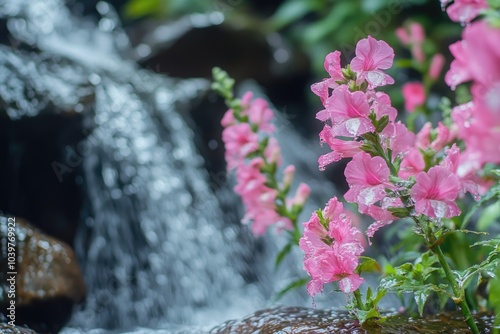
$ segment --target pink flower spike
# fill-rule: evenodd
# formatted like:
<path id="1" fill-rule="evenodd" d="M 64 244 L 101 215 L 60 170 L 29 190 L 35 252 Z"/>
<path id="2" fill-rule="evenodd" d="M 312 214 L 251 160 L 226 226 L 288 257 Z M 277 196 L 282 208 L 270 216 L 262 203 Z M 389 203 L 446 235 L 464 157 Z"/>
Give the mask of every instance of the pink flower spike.
<path id="1" fill-rule="evenodd" d="M 428 73 L 430 78 L 433 80 L 437 80 L 439 77 L 441 73 L 445 63 L 445 58 L 441 53 L 440 55 L 439 53 L 434 55 L 431 61 L 431 62 Z"/>
<path id="2" fill-rule="evenodd" d="M 410 113 L 414 111 L 416 107 L 424 104 L 426 98 L 425 94 L 425 90 L 423 84 L 419 82 L 410 82 L 403 85 L 402 92 L 403 96 L 405 100 L 405 109 Z"/>
<path id="3" fill-rule="evenodd" d="M 455 201 L 460 191 L 460 184 L 457 176 L 446 168 L 441 166 L 436 166 L 429 169 L 428 173 L 422 172 L 416 175 L 416 183 L 411 190 L 411 196 L 415 202 L 415 211 L 419 214 L 423 214 L 435 218 L 450 218 L 460 214 L 460 210 L 456 204 Z"/>
<path id="4" fill-rule="evenodd" d="M 362 91 L 350 92 L 347 86 L 344 85 L 338 88 L 333 92 L 331 97 L 327 101 L 328 108 L 332 122 L 333 131 L 336 135 L 350 137 L 355 137 L 365 133 L 374 131 L 375 129 L 371 121 L 368 117 L 370 110 L 366 95 Z"/>
<path id="5" fill-rule="evenodd" d="M 351 69 L 358 74 L 358 81 L 366 80 L 372 88 L 394 83 L 394 79 L 381 70 L 389 69 L 392 66 L 394 57 L 394 51 L 385 41 L 378 41 L 370 36 L 367 38 L 363 39 L 358 42 L 356 48 L 356 56 L 351 62 Z"/>

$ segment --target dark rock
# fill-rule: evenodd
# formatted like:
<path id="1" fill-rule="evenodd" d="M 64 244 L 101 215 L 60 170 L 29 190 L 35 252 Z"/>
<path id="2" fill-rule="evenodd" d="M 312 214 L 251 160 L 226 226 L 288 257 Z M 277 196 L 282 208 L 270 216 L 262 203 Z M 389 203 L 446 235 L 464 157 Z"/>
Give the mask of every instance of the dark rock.
<path id="1" fill-rule="evenodd" d="M 358 321 L 345 311 L 323 310 L 316 310 L 298 307 L 283 307 L 271 309 L 261 310 L 240 320 L 231 320 L 211 330 L 210 334 L 232 334 L 243 333 L 265 334 L 277 333 L 284 334 L 288 333 L 299 334 L 313 333 L 317 334 L 328 333 L 348 334 L 375 333 L 398 334 L 404 333 L 409 334 L 423 333 L 427 334 L 448 333 L 464 334 L 470 332 L 460 313 L 447 312 L 426 316 L 422 318 L 415 318 L 400 314 L 388 317 L 386 321 L 379 325 L 372 324 L 361 327 Z M 477 314 L 475 317 L 482 334 L 492 333 L 494 317 L 486 314 Z"/>
<path id="2" fill-rule="evenodd" d="M 15 218 L 17 243 L 16 248 L 17 261 L 15 265 L 17 273 L 16 278 L 16 301 L 15 324 L 26 325 L 40 332 L 57 332 L 68 321 L 71 314 L 73 305 L 82 301 L 85 296 L 85 286 L 81 272 L 72 249 L 66 244 L 46 235 L 19 218 Z M 6 217 L 1 217 L 0 231 L 5 235 Z M 12 271 L 2 267 L 1 284 L 5 284 L 7 278 L 3 274 Z M 6 311 L 7 298 L 2 298 L 2 312 Z M 3 285 L 4 297 L 8 293 L 9 287 Z M 2 259 L 3 265 L 8 261 L 6 259 Z M 5 243 L 6 239 L 2 237 L 1 242 Z"/>

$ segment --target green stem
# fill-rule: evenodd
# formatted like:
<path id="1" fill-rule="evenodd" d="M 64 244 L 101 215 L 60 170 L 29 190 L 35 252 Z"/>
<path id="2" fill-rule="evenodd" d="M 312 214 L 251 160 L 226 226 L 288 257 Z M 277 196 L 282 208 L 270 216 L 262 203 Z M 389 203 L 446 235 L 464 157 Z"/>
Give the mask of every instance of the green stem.
<path id="1" fill-rule="evenodd" d="M 441 265 L 444 270 L 446 277 L 450 284 L 454 295 L 453 301 L 460 306 L 463 315 L 465 320 L 474 334 L 479 334 L 479 330 L 473 318 L 465 297 L 465 293 L 463 289 L 460 288 L 453 276 L 453 274 L 439 245 L 431 246 L 431 251 L 437 256 L 439 261 Z"/>
<path id="2" fill-rule="evenodd" d="M 359 290 L 360 289 L 358 289 L 354 291 L 353 294 L 356 300 L 357 305 L 357 309 L 362 310 L 364 310 L 364 305 L 362 301 L 361 294 Z"/>

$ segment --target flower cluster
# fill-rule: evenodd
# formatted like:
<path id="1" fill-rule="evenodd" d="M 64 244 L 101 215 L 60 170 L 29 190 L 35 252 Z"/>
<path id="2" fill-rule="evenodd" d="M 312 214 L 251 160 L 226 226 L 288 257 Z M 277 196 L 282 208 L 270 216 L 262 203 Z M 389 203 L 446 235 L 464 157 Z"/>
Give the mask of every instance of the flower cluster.
<path id="1" fill-rule="evenodd" d="M 242 198 L 246 211 L 243 221 L 245 223 L 251 223 L 252 232 L 256 235 L 263 235 L 269 226 L 277 224 L 280 229 L 293 230 L 297 212 L 301 209 L 310 193 L 309 187 L 305 183 L 300 184 L 294 198 L 286 200 L 295 171 L 293 164 L 285 168 L 283 181 L 279 185 L 275 176 L 276 169 L 282 164 L 279 144 L 275 138 L 271 136 L 275 129 L 272 123 L 273 113 L 264 99 L 258 98 L 252 100 L 252 93 L 247 92 L 235 106 L 227 111 L 221 122 L 224 128 L 222 135 L 222 139 L 225 145 L 225 156 L 229 172 L 236 168 L 237 183 L 234 190 Z"/>
<path id="2" fill-rule="evenodd" d="M 364 250 L 361 242 L 362 238 L 361 231 L 352 225 L 351 219 L 344 211 L 342 203 L 334 197 L 329 201 L 324 209 L 313 213 L 309 221 L 304 224 L 304 232 L 299 244 L 305 254 L 304 265 L 305 269 L 312 278 L 307 287 L 308 292 L 312 297 L 323 290 L 323 284 L 338 281 L 341 292 L 348 293 L 356 291 L 364 280 L 356 272 L 358 265 L 358 257 Z"/>
<path id="3" fill-rule="evenodd" d="M 353 158 L 346 166 L 345 175 L 349 188 L 345 196 L 346 201 L 357 204 L 360 212 L 374 218 L 374 223 L 367 229 L 367 234 L 370 238 L 381 227 L 391 223 L 399 217 L 424 215 L 432 219 L 441 220 L 459 215 L 460 211 L 455 201 L 460 194 L 466 191 L 477 193 L 474 181 L 470 175 L 462 173 L 464 161 L 457 146 L 451 146 L 457 133 L 441 123 L 434 130 L 429 122 L 417 135 L 407 129 L 405 125 L 396 120 L 397 112 L 391 105 L 390 97 L 384 93 L 375 91 L 377 87 L 394 82 L 383 70 L 392 67 L 394 55 L 392 48 L 383 41 L 378 41 L 369 36 L 359 42 L 356 48 L 356 56 L 345 69 L 341 68 L 339 51 L 332 53 L 326 57 L 325 68 L 331 77 L 312 85 L 312 91 L 319 96 L 325 109 L 317 113 L 317 118 L 326 123 L 320 134 L 320 141 L 328 144 L 332 151 L 320 157 L 318 161 L 321 170 L 329 163 L 345 158 Z"/>
<path id="4" fill-rule="evenodd" d="M 460 173 L 465 175 L 473 173 L 478 170 L 486 163 L 500 163 L 500 147 L 497 143 L 500 139 L 500 43 L 500 29 L 490 26 L 486 21 L 479 21 L 471 24 L 463 30 L 463 39 L 451 45 L 450 50 L 455 58 L 451 64 L 450 69 L 446 74 L 445 79 L 446 83 L 453 89 L 461 83 L 472 81 L 471 91 L 472 101 L 455 107 L 452 114 L 452 118 L 459 128 L 458 135 L 465 143 L 466 148 L 463 154 L 463 167 Z"/>

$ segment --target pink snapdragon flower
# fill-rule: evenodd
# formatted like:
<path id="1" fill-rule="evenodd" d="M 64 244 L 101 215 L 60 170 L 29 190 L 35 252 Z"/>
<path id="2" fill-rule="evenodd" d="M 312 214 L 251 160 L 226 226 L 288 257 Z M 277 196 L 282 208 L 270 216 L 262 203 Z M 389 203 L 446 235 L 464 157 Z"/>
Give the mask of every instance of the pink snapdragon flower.
<path id="1" fill-rule="evenodd" d="M 354 157 L 353 156 L 361 151 L 360 147 L 362 144 L 362 142 L 354 140 L 348 140 L 340 139 L 336 138 L 331 127 L 326 124 L 323 129 L 319 135 L 321 143 L 325 143 L 329 146 L 332 151 L 319 157 L 318 162 L 320 170 L 324 170 L 326 165 L 340 160 L 344 158 Z"/>
<path id="2" fill-rule="evenodd" d="M 411 148 L 407 154 L 401 162 L 399 171 L 398 176 L 403 179 L 407 179 L 411 176 L 413 176 L 420 172 L 422 172 L 425 168 L 425 162 L 421 152 L 418 148 Z"/>
<path id="3" fill-rule="evenodd" d="M 475 18 L 481 13 L 481 11 L 488 8 L 487 0 L 455 0 L 446 10 L 451 20 L 455 22 L 459 22 L 463 24 L 471 22 Z"/>
<path id="4" fill-rule="evenodd" d="M 360 206 L 360 210 L 386 197 L 385 187 L 390 187 L 389 180 L 390 171 L 384 159 L 380 157 L 372 157 L 368 154 L 364 152 L 360 152 L 354 156 L 352 160 L 347 165 L 344 173 L 350 188 L 343 197 L 349 202 L 356 203 Z"/>
<path id="5" fill-rule="evenodd" d="M 352 92 L 349 91 L 347 86 L 344 85 L 334 90 L 327 102 L 327 107 L 332 123 L 332 130 L 337 136 L 355 137 L 374 130 L 374 127 L 371 121 L 368 117 L 370 109 L 365 93 L 360 91 Z"/>
<path id="6" fill-rule="evenodd" d="M 460 214 L 460 210 L 456 204 L 455 201 L 460 192 L 461 187 L 458 177 L 446 167 L 438 166 L 430 168 L 428 172 L 421 172 L 415 176 L 416 183 L 411 190 L 411 196 L 415 203 L 415 211 L 419 214 L 423 214 L 429 217 L 438 218 L 450 218 Z"/>
<path id="7" fill-rule="evenodd" d="M 359 41 L 356 46 L 356 57 L 351 60 L 351 69 L 358 74 L 358 85 L 362 82 L 366 80 L 371 88 L 382 86 L 394 83 L 394 79 L 381 70 L 389 69 L 392 66 L 394 57 L 394 51 L 385 41 L 378 41 L 370 36 Z"/>
<path id="8" fill-rule="evenodd" d="M 304 264 L 305 269 L 311 277 L 311 281 L 308 283 L 307 290 L 312 297 L 323 290 L 323 285 L 331 282 L 338 281 L 340 289 L 345 293 L 349 293 L 358 289 L 363 280 L 355 271 L 359 263 L 359 256 L 364 250 L 361 244 L 359 237 L 361 233 L 357 228 L 353 227 L 350 217 L 344 213 L 343 206 L 336 198 L 331 198 L 322 213 L 322 220 L 318 217 L 317 213 L 313 213 L 310 220 L 304 224 L 304 233 L 300 240 L 299 245 L 301 249 L 305 253 Z"/>
<path id="9" fill-rule="evenodd" d="M 318 96 L 319 96 L 324 106 L 326 101 L 329 96 L 329 90 L 337 88 L 339 86 L 337 81 L 341 81 L 345 80 L 344 75 L 343 77 L 340 61 L 341 52 L 336 51 L 328 54 L 325 58 L 324 66 L 325 70 L 329 73 L 330 77 L 322 80 L 321 82 L 313 84 L 311 87 L 312 92 Z"/>
<path id="10" fill-rule="evenodd" d="M 259 146 L 259 139 L 257 134 L 253 131 L 248 123 L 240 123 L 231 125 L 225 128 L 222 133 L 222 139 L 225 144 L 225 157 L 227 162 L 228 170 L 232 170 L 240 164 L 245 159 L 247 155 L 257 150 Z"/>
<path id="11" fill-rule="evenodd" d="M 402 92 L 403 96 L 405 100 L 405 109 L 409 112 L 413 112 L 417 107 L 422 105 L 425 103 L 426 97 L 425 93 L 425 89 L 422 83 L 418 82 L 410 82 L 403 85 Z"/>

